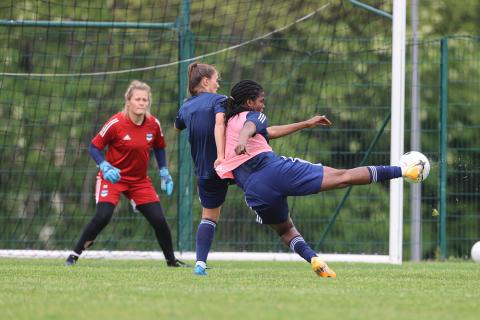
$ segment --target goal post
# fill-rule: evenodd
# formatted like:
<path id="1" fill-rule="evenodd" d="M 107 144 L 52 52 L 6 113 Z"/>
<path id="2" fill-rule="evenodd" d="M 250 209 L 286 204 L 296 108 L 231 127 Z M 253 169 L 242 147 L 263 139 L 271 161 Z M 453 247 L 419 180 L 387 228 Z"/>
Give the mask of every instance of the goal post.
<path id="1" fill-rule="evenodd" d="M 393 0 L 392 46 L 392 74 L 391 97 L 391 145 L 390 153 L 391 165 L 398 165 L 398 161 L 404 152 L 404 129 L 405 107 L 404 103 L 405 89 L 405 45 L 406 23 L 406 0 Z M 389 244 L 389 257 L 391 263 L 398 264 L 402 264 L 403 224 L 403 179 L 395 179 L 390 181 L 390 221 Z"/>

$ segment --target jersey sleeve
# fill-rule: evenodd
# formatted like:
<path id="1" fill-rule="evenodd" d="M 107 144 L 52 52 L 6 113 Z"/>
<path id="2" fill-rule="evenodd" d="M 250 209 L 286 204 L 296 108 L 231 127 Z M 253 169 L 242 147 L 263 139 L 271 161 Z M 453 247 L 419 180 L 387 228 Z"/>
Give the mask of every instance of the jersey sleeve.
<path id="1" fill-rule="evenodd" d="M 155 118 L 155 139 L 153 142 L 153 148 L 164 148 L 166 147 L 166 143 L 164 135 L 162 130 L 161 125 L 159 120 Z"/>
<path id="2" fill-rule="evenodd" d="M 180 109 L 178 113 L 176 118 L 175 119 L 174 125 L 176 129 L 181 130 L 185 129 L 186 127 L 185 122 L 182 116 L 182 109 Z"/>
<path id="3" fill-rule="evenodd" d="M 246 121 L 250 121 L 254 123 L 256 126 L 256 133 L 260 133 L 265 131 L 267 128 L 267 122 L 268 122 L 266 117 L 264 113 L 254 111 L 250 111 L 247 115 L 246 117 Z"/>
<path id="4" fill-rule="evenodd" d="M 213 101 L 214 108 L 214 112 L 215 114 L 220 113 L 225 113 L 225 108 L 223 104 L 223 103 L 227 98 L 227 97 L 223 95 L 219 95 L 215 97 Z"/>
<path id="5" fill-rule="evenodd" d="M 100 150 L 102 150 L 113 141 L 114 137 L 116 136 L 116 132 L 119 120 L 117 117 L 112 117 L 106 122 L 102 128 L 92 140 L 91 142 L 94 146 Z"/>

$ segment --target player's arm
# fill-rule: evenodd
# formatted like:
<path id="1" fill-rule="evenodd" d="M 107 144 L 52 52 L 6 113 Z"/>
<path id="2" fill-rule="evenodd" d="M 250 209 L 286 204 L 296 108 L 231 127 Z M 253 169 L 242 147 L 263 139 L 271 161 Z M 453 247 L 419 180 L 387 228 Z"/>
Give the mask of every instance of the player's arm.
<path id="1" fill-rule="evenodd" d="M 94 160 L 97 164 L 103 174 L 104 179 L 112 183 L 118 182 L 121 178 L 119 169 L 113 166 L 108 162 L 106 161 L 100 149 L 96 147 L 92 142 L 88 147 L 88 151 L 90 155 Z"/>
<path id="2" fill-rule="evenodd" d="M 225 157 L 225 127 L 226 129 L 225 122 L 225 113 L 221 112 L 215 114 L 215 122 L 214 133 L 217 152 L 217 158 L 214 163 L 214 167 L 215 167 L 221 163 L 221 162 Z"/>
<path id="3" fill-rule="evenodd" d="M 169 172 L 167 164 L 167 158 L 165 148 L 153 148 L 154 155 L 158 165 L 160 178 L 161 182 L 161 190 L 169 196 L 173 193 L 174 185 L 173 180 Z"/>
<path id="4" fill-rule="evenodd" d="M 295 123 L 285 125 L 273 126 L 268 127 L 267 130 L 270 139 L 274 139 L 282 137 L 307 128 L 311 128 L 316 127 L 321 125 L 326 126 L 331 125 L 331 121 L 325 116 L 323 115 L 321 116 L 315 116 L 307 120 Z"/>
<path id="5" fill-rule="evenodd" d="M 117 134 L 117 124 L 119 120 L 113 116 L 102 128 L 98 134 L 93 138 L 90 145 L 88 149 L 89 153 L 96 163 L 102 172 L 104 179 L 112 183 L 116 183 L 121 179 L 120 170 L 109 163 L 105 158 L 101 151 L 114 140 Z"/>
<path id="6" fill-rule="evenodd" d="M 88 151 L 90 155 L 99 166 L 105 160 L 104 156 L 99 148 L 98 148 L 92 143 L 91 143 L 88 148 Z"/>
<path id="7" fill-rule="evenodd" d="M 160 169 L 164 167 L 167 167 L 166 153 L 165 148 L 153 148 L 154 155 L 158 165 L 159 170 Z"/>
<path id="8" fill-rule="evenodd" d="M 256 131 L 257 131 L 256 124 L 252 121 L 246 121 L 243 127 L 240 132 L 239 136 L 239 140 L 237 145 L 235 148 L 235 152 L 237 155 L 244 154 L 248 154 L 246 148 L 247 143 L 248 139 L 254 135 L 255 135 Z"/>
<path id="9" fill-rule="evenodd" d="M 173 180 L 169 172 L 167 163 L 166 146 L 166 142 L 159 119 L 155 119 L 157 125 L 155 137 L 152 147 L 153 147 L 153 152 L 159 169 L 159 173 L 161 184 L 161 191 L 167 194 L 167 196 L 171 196 L 173 192 L 174 185 Z M 175 123 L 179 117 L 177 116 Z"/>
<path id="10" fill-rule="evenodd" d="M 185 122 L 184 122 L 179 113 L 175 119 L 174 124 L 175 133 L 176 132 L 178 133 L 182 130 L 186 128 Z"/>

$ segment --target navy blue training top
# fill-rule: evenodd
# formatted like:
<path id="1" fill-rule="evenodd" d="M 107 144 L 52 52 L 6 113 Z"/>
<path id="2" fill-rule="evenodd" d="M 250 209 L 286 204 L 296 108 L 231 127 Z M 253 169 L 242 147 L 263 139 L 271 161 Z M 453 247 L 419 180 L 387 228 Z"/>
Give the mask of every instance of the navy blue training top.
<path id="1" fill-rule="evenodd" d="M 265 138 L 267 142 L 269 142 L 269 138 L 267 129 L 268 123 L 266 115 L 260 112 L 256 111 L 251 111 L 247 113 L 247 114 L 245 122 L 250 121 L 254 123 L 256 127 L 256 131 L 255 134 L 261 134 Z"/>
<path id="2" fill-rule="evenodd" d="M 195 166 L 195 173 L 198 178 L 207 179 L 216 175 L 213 165 L 217 157 L 217 152 L 214 133 L 215 121 L 216 114 L 221 112 L 224 113 L 225 109 L 221 104 L 226 98 L 226 96 L 210 93 L 201 93 L 187 99 L 181 107 L 175 120 L 175 127 L 180 130 L 187 129 L 187 135 L 191 148 L 191 153 Z"/>

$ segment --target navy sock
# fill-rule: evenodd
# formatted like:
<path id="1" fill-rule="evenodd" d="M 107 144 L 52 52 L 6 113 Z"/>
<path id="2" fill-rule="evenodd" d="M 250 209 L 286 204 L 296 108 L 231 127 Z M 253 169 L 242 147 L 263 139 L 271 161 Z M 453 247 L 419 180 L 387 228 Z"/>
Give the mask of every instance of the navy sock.
<path id="1" fill-rule="evenodd" d="M 369 169 L 371 179 L 371 183 L 384 181 L 389 180 L 396 178 L 402 177 L 402 172 L 401 167 L 397 166 L 368 166 L 368 171 Z"/>
<path id="2" fill-rule="evenodd" d="M 214 221 L 207 219 L 202 219 L 198 227 L 197 233 L 196 246 L 196 260 L 206 262 L 214 236 L 216 225 Z"/>
<path id="3" fill-rule="evenodd" d="M 312 258 L 317 256 L 316 254 L 305 241 L 302 236 L 301 237 L 300 235 L 293 238 L 290 243 L 290 248 L 304 259 L 310 263 Z"/>

